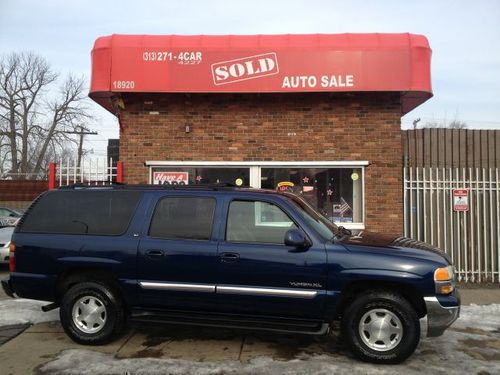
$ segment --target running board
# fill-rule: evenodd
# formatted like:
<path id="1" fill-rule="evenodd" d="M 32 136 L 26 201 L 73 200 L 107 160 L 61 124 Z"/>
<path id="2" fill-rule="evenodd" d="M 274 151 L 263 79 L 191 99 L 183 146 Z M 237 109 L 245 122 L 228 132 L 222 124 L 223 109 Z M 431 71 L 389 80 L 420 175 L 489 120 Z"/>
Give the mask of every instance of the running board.
<path id="1" fill-rule="evenodd" d="M 201 313 L 182 311 L 146 310 L 134 308 L 130 317 L 131 321 L 143 323 L 156 323 L 175 324 L 199 326 L 218 327 L 279 332 L 313 335 L 322 335 L 328 332 L 329 325 L 321 321 L 312 321 L 284 318 L 277 318 L 250 316 L 243 316 L 228 314 Z"/>

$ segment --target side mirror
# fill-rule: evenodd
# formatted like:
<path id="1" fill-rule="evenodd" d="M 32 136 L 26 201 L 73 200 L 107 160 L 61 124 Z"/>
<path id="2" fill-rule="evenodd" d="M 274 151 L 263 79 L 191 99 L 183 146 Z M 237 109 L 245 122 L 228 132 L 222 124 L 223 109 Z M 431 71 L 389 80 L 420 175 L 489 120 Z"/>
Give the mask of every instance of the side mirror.
<path id="1" fill-rule="evenodd" d="M 307 238 L 303 233 L 303 232 L 298 229 L 290 229 L 285 233 L 284 244 L 287 246 L 291 246 L 295 248 L 289 251 L 291 252 L 298 252 L 307 250 L 311 245 L 310 241 Z"/>

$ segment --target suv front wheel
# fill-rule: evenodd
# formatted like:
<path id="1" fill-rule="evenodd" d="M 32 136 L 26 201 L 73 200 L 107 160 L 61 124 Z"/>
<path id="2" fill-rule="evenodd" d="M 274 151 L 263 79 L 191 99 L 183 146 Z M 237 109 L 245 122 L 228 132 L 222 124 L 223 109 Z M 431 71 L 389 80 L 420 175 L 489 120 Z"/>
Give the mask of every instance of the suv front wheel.
<path id="1" fill-rule="evenodd" d="M 418 345 L 420 337 L 420 328 L 418 316 L 408 301 L 400 295 L 389 291 L 369 291 L 358 296 L 344 312 L 342 320 L 342 334 L 348 345 L 356 356 L 365 361 L 376 363 L 400 363 L 410 356 Z"/>
<path id="2" fill-rule="evenodd" d="M 118 295 L 110 288 L 104 284 L 96 282 L 82 282 L 71 287 L 64 295 L 61 302 L 60 311 L 60 315 L 61 323 L 66 333 L 76 342 L 82 344 L 101 344 L 109 341 L 116 336 L 122 331 L 125 319 L 125 315 L 122 302 Z"/>

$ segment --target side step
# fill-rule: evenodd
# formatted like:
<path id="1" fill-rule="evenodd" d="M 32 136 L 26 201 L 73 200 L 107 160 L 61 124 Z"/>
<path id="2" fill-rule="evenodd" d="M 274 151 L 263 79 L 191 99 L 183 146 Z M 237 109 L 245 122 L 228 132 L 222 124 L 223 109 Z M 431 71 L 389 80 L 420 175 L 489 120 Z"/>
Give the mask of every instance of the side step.
<path id="1" fill-rule="evenodd" d="M 286 318 L 247 316 L 228 314 L 204 313 L 188 311 L 172 311 L 145 309 L 136 308 L 132 310 L 130 318 L 133 322 L 178 324 L 189 325 L 232 328 L 293 333 L 312 335 L 321 335 L 328 332 L 328 324 L 318 320 L 302 320 Z"/>

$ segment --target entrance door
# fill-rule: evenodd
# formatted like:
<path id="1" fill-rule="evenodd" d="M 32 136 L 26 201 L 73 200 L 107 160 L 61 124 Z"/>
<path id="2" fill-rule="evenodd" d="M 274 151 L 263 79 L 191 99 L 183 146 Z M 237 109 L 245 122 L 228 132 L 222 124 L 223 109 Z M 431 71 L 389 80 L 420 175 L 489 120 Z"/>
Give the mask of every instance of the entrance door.
<path id="1" fill-rule="evenodd" d="M 246 314 L 260 314 L 280 316 L 318 318 L 322 316 L 325 299 L 326 281 L 326 253 L 323 245 L 314 245 L 305 252 L 289 252 L 294 249 L 283 244 L 286 230 L 299 227 L 279 206 L 264 200 L 238 200 L 234 199 L 229 204 L 225 237 L 220 243 L 218 251 L 219 261 L 217 283 L 217 299 L 220 307 L 232 312 Z"/>
<path id="2" fill-rule="evenodd" d="M 179 196 L 162 196 L 157 202 L 149 228 L 140 241 L 138 259 L 138 279 L 141 289 L 141 302 L 144 306 L 168 308 L 201 309 L 208 309 L 214 304 L 215 296 L 215 279 L 217 268 L 217 243 L 214 239 L 213 233 L 215 229 L 213 223 L 216 207 L 216 197 L 206 193 L 200 193 L 195 196 L 179 193 Z"/>

